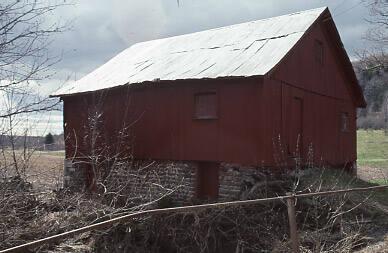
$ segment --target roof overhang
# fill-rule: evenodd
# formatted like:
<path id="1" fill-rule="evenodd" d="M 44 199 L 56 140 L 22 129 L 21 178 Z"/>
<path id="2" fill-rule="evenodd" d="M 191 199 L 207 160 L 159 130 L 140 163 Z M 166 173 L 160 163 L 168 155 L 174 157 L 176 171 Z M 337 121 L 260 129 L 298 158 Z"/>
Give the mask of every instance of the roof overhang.
<path id="1" fill-rule="evenodd" d="M 260 82 L 263 80 L 264 76 L 262 75 L 257 75 L 255 76 L 238 76 L 224 77 L 212 78 L 190 79 L 163 80 L 145 81 L 145 82 L 129 84 L 129 83 L 122 85 L 94 91 L 90 91 L 78 93 L 65 94 L 53 95 L 49 95 L 50 98 L 54 98 L 57 97 L 61 98 L 70 97 L 95 93 L 112 91 L 123 88 L 138 89 L 148 88 L 153 87 L 171 87 L 171 85 L 176 85 L 178 86 L 183 84 L 181 83 L 197 83 L 198 85 L 202 82 L 216 82 L 225 81 L 248 80 L 256 80 Z"/>

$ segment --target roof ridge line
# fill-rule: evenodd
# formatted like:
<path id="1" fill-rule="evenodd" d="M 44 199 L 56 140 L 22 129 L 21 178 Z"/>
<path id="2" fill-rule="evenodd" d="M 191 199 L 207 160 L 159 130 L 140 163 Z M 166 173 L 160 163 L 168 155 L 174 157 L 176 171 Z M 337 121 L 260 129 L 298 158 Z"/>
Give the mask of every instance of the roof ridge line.
<path id="1" fill-rule="evenodd" d="M 220 27 L 216 27 L 208 29 L 192 32 L 181 34 L 166 37 L 153 39 L 144 41 L 141 41 L 133 44 L 126 49 L 128 49 L 134 46 L 145 43 L 160 41 L 172 38 L 182 37 L 200 33 L 205 32 L 218 30 L 228 28 L 235 27 L 233 26 L 245 25 L 249 23 L 253 23 L 263 21 L 280 18 L 283 17 L 287 16 L 291 16 L 301 14 L 303 14 L 307 12 L 312 12 L 317 10 L 322 9 L 322 12 L 329 7 L 325 6 L 322 6 L 317 8 L 304 10 L 286 14 L 260 19 L 256 19 L 254 20 L 241 22 L 241 23 L 226 25 Z"/>

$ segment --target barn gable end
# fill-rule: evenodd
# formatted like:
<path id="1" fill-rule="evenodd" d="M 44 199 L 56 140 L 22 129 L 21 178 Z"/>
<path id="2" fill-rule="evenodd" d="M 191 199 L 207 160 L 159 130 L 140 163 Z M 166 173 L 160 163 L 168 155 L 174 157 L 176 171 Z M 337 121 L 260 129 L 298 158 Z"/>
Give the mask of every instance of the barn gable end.
<path id="1" fill-rule="evenodd" d="M 361 90 L 349 59 L 344 48 L 330 13 L 327 9 L 325 11 L 306 32 L 304 35 L 287 54 L 267 75 L 272 78 L 287 82 L 291 85 L 323 95 L 331 97 L 353 101 L 355 107 L 365 107 L 365 101 Z M 322 63 L 318 62 L 317 58 L 320 48 L 322 51 Z M 311 83 L 312 78 L 317 81 Z"/>
<path id="2" fill-rule="evenodd" d="M 347 56 L 342 53 L 342 44 L 339 37 L 333 34 L 333 22 L 328 11 L 314 23 L 301 39 L 268 76 L 266 80 L 267 87 L 276 84 L 281 85 L 282 95 L 282 135 L 288 147 L 288 152 L 291 154 L 297 150 L 305 156 L 313 156 L 315 163 L 323 159 L 330 164 L 342 164 L 356 160 L 356 108 L 366 105 L 353 71 L 349 71 L 348 67 L 351 64 Z M 295 132 L 302 132 L 301 136 L 296 136 Z"/>

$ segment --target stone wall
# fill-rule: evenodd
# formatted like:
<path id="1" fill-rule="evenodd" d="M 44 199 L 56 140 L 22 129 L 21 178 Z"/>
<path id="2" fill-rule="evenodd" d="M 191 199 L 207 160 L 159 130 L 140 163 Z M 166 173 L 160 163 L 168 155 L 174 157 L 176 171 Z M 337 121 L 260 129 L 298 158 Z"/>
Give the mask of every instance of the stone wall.
<path id="1" fill-rule="evenodd" d="M 137 161 L 133 166 L 131 173 L 128 173 L 128 170 L 122 171 L 117 171 L 111 176 L 114 178 L 121 178 L 124 182 L 118 182 L 118 184 L 127 185 L 126 191 L 134 196 L 138 196 L 142 202 L 149 202 L 167 195 L 173 204 L 178 204 L 178 205 L 190 203 L 195 196 L 196 172 L 196 164 L 190 162 L 152 161 Z"/>
<path id="2" fill-rule="evenodd" d="M 238 164 L 223 163 L 220 165 L 219 180 L 219 194 L 218 201 L 224 201 L 242 199 L 246 199 L 250 189 L 260 182 L 266 182 L 267 178 L 267 174 L 265 174 L 263 169 L 253 166 L 242 166 Z"/>
<path id="3" fill-rule="evenodd" d="M 97 192 L 106 192 L 117 193 L 117 195 L 125 195 L 142 203 L 150 202 L 167 195 L 170 200 L 176 205 L 192 203 L 195 197 L 196 177 L 196 163 L 190 162 L 157 161 L 139 161 L 128 163 L 116 164 L 113 166 L 100 166 L 97 178 L 96 187 L 85 187 L 88 182 L 85 171 L 86 167 L 91 168 L 83 163 L 79 163 L 69 160 L 65 160 L 64 173 L 64 182 L 63 184 L 65 188 L 74 191 L 82 191 L 86 189 L 96 189 Z"/>
<path id="4" fill-rule="evenodd" d="M 84 175 L 84 171 L 80 168 L 80 166 L 69 159 L 65 159 L 64 162 L 64 171 L 63 175 L 64 175 L 63 181 L 63 185 L 65 189 L 68 189 L 76 191 L 83 190 L 85 183 L 86 179 Z"/>
<path id="5" fill-rule="evenodd" d="M 137 161 L 125 166 L 116 166 L 112 172 L 104 176 L 104 181 L 97 185 L 109 188 L 104 190 L 116 192 L 120 190 L 120 194 L 126 194 L 131 196 L 135 196 L 143 203 L 151 201 L 161 197 L 167 194 L 170 201 L 175 205 L 198 203 L 196 198 L 197 188 L 197 169 L 199 164 L 195 162 L 163 161 Z M 218 201 L 226 201 L 249 198 L 248 193 L 254 186 L 261 182 L 266 182 L 268 174 L 264 173 L 264 170 L 257 167 L 249 166 L 242 166 L 237 164 L 221 163 L 219 167 L 219 188 Z M 81 168 L 68 161 L 65 164 L 65 173 L 64 186 L 74 188 L 83 189 L 82 184 L 82 179 L 85 183 L 85 178 Z"/>

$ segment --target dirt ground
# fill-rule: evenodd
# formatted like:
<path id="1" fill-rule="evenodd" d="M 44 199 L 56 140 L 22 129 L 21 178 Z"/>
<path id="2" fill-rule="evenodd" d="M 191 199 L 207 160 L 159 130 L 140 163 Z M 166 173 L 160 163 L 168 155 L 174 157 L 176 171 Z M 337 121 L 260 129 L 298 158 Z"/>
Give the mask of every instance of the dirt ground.
<path id="1" fill-rule="evenodd" d="M 35 152 L 32 157 L 32 165 L 27 172 L 28 177 L 30 182 L 36 187 L 43 190 L 50 190 L 57 189 L 62 187 L 63 175 L 63 170 L 64 158 L 63 154 L 56 152 Z"/>
<path id="2" fill-rule="evenodd" d="M 358 168 L 357 175 L 359 178 L 365 181 L 378 183 L 381 184 L 388 184 L 388 168 L 379 168 L 368 166 L 359 166 Z M 388 253 L 388 230 L 385 228 L 386 233 L 383 239 L 379 242 L 375 244 L 370 245 L 357 252 L 358 253 Z"/>
<path id="3" fill-rule="evenodd" d="M 382 183 L 383 181 L 387 181 L 388 183 L 388 168 L 379 168 L 367 166 L 359 166 L 358 169 L 357 174 L 359 178 L 365 181 L 379 182 Z"/>
<path id="4" fill-rule="evenodd" d="M 378 243 L 371 245 L 368 246 L 359 251 L 356 251 L 356 253 L 388 253 L 388 235 L 386 235 L 384 241 L 382 241 Z"/>

